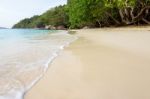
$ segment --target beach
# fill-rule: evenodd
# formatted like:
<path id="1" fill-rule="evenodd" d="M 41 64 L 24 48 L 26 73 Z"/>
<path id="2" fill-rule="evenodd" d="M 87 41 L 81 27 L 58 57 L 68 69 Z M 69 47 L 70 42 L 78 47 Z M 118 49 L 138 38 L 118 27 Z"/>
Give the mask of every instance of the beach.
<path id="1" fill-rule="evenodd" d="M 143 27 L 139 28 L 139 27 L 129 28 L 114 28 L 94 29 L 90 29 L 74 30 L 76 31 L 75 35 L 79 38 L 68 46 L 62 51 L 59 54 L 51 64 L 49 64 L 49 68 L 40 81 L 38 82 L 24 95 L 25 99 L 149 99 L 150 97 L 150 77 L 149 79 L 150 71 L 150 31 L 150 27 Z"/>

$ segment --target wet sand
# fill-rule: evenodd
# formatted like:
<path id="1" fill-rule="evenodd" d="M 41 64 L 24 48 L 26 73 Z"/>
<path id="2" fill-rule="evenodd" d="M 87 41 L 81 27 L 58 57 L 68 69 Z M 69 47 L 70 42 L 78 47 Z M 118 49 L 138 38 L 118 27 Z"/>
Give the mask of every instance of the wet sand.
<path id="1" fill-rule="evenodd" d="M 25 94 L 25 99 L 150 99 L 150 50 L 150 28 L 119 28 L 115 29 L 97 29 L 77 30 L 76 35 L 80 38 L 64 50 L 63 50 L 57 58 L 53 62 L 44 76 L 30 91 Z"/>

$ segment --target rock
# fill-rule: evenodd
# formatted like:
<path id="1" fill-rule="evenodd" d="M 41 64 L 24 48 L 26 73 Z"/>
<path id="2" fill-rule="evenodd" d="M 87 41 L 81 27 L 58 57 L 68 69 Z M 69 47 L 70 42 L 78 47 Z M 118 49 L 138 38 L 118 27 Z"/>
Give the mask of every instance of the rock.
<path id="1" fill-rule="evenodd" d="M 45 29 L 49 29 L 50 27 L 50 25 L 46 25 L 45 28 Z"/>
<path id="2" fill-rule="evenodd" d="M 66 30 L 65 26 L 61 25 L 59 26 L 57 26 L 56 29 L 59 30 Z"/>
<path id="3" fill-rule="evenodd" d="M 85 26 L 81 29 L 90 29 L 92 27 L 86 26 Z"/>
<path id="4" fill-rule="evenodd" d="M 46 27 L 45 25 L 45 29 L 56 30 L 56 27 L 55 27 L 51 25 L 47 25 Z"/>

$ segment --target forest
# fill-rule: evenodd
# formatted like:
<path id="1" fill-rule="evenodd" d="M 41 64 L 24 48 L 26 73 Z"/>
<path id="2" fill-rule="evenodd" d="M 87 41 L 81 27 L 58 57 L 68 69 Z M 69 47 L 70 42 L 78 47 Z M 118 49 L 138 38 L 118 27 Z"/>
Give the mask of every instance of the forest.
<path id="1" fill-rule="evenodd" d="M 41 15 L 33 16 L 34 17 L 24 19 L 19 22 L 12 27 L 15 28 L 44 28 L 48 25 L 54 26 L 55 27 L 59 26 L 63 26 L 66 28 L 72 28 L 70 29 L 78 28 L 82 28 L 87 27 L 91 28 L 100 27 L 120 26 L 137 25 L 149 25 L 150 23 L 150 0 L 68 0 L 66 5 L 64 5 L 49 9 L 49 10 Z"/>

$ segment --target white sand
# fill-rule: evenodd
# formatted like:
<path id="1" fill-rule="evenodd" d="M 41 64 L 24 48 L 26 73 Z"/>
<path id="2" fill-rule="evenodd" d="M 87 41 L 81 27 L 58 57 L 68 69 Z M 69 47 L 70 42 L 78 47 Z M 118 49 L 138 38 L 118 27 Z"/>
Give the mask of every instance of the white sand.
<path id="1" fill-rule="evenodd" d="M 147 28 L 128 28 L 106 29 L 100 29 L 82 30 L 78 30 L 76 35 L 80 37 L 77 41 L 72 44 L 62 52 L 58 58 L 56 58 L 43 78 L 25 95 L 25 99 L 150 99 L 150 77 L 149 79 L 150 73 L 150 30 L 148 26 Z"/>

